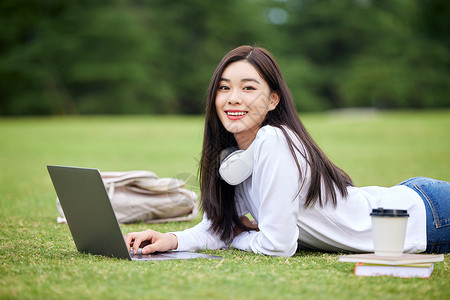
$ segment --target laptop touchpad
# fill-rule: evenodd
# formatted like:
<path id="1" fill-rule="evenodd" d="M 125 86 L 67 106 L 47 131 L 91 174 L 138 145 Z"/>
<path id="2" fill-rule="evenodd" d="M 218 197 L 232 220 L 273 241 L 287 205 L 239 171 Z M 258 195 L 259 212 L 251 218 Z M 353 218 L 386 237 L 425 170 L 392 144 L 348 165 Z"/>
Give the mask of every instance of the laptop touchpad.
<path id="1" fill-rule="evenodd" d="M 193 252 L 181 251 L 160 252 L 156 252 L 151 254 L 141 254 L 140 251 L 136 254 L 132 254 L 134 253 L 130 252 L 131 259 L 134 260 L 162 260 L 185 259 L 206 258 L 213 259 L 222 259 L 222 257 Z"/>

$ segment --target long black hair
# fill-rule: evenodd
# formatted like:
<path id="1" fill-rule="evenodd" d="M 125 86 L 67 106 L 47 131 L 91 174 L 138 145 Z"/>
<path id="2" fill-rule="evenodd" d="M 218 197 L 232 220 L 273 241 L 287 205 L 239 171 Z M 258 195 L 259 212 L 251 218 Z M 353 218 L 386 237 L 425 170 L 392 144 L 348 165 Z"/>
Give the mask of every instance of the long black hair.
<path id="1" fill-rule="evenodd" d="M 353 185 L 351 179 L 345 172 L 330 161 L 314 141 L 300 120 L 290 91 L 275 60 L 269 52 L 259 47 L 241 46 L 227 53 L 217 67 L 212 77 L 208 90 L 206 108 L 204 133 L 202 153 L 199 168 L 199 173 L 202 208 L 212 223 L 211 229 L 220 235 L 222 240 L 227 241 L 232 237 L 234 225 L 247 230 L 238 216 L 234 199 L 235 187 L 228 184 L 220 178 L 218 171 L 221 150 L 237 145 L 234 135 L 225 129 L 218 117 L 215 104 L 216 95 L 222 74 L 226 67 L 233 62 L 244 60 L 252 65 L 269 85 L 271 92 L 278 93 L 280 100 L 276 108 L 268 113 L 261 126 L 271 125 L 281 129 L 286 137 L 291 152 L 296 162 L 298 170 L 301 175 L 301 170 L 294 151 L 299 150 L 288 134 L 286 128 L 290 129 L 304 145 L 306 152 L 305 158 L 311 168 L 311 184 L 304 205 L 307 209 L 317 203 L 321 206 L 330 201 L 333 205 L 337 204 L 336 188 L 343 197 L 347 195 L 347 186 Z M 323 182 L 326 196 L 321 194 L 321 182 Z"/>

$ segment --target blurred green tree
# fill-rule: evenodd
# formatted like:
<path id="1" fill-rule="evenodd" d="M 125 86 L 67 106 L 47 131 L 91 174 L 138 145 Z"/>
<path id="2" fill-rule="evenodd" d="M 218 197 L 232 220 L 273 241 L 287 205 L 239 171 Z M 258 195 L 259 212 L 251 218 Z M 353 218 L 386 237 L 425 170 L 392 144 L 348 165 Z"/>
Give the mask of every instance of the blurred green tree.
<path id="1" fill-rule="evenodd" d="M 261 17 L 262 6 L 253 7 L 249 1 L 227 0 L 219 2 L 198 0 L 182 1 L 151 0 L 140 2 L 143 8 L 142 18 L 147 29 L 147 42 L 153 50 L 149 58 L 151 62 L 148 66 L 153 77 L 158 78 L 162 83 L 158 85 L 153 85 L 155 89 L 165 86 L 166 94 L 159 97 L 160 101 L 167 101 L 161 105 L 159 112 L 172 112 L 197 113 L 202 112 L 207 88 L 213 72 L 221 57 L 231 49 L 242 44 L 253 44 L 263 40 L 265 35 L 271 32 L 269 24 L 265 23 Z"/>
<path id="2" fill-rule="evenodd" d="M 303 78 L 316 97 L 308 97 L 311 101 L 300 100 L 299 106 L 315 109 L 355 106 L 373 106 L 385 108 L 406 107 L 450 107 L 450 101 L 445 95 L 450 92 L 449 77 L 449 54 L 448 37 L 443 33 L 448 27 L 448 3 L 437 5 L 435 1 L 385 0 L 374 1 L 370 0 L 288 0 L 279 2 L 289 12 L 290 18 L 281 28 L 288 43 L 284 43 L 281 52 L 288 56 L 291 65 L 298 65 L 300 69 L 306 60 L 311 74 L 309 78 Z M 293 88 L 294 95 L 296 89 L 309 90 L 301 83 Z M 435 7 L 446 8 L 439 12 Z"/>
<path id="3" fill-rule="evenodd" d="M 240 44 L 253 43 L 262 39 L 264 33 L 270 32 L 257 11 L 248 1 L 225 0 L 218 3 L 199 0 L 178 1 L 146 0 L 68 1 L 23 1 L 5 0 L 0 3 L 0 96 L 0 114 L 7 115 L 29 114 L 120 113 L 198 113 L 202 111 L 204 97 L 211 74 L 220 57 L 230 49 Z"/>
<path id="4" fill-rule="evenodd" d="M 2 0 L 0 4 L 0 115 L 44 114 L 201 113 L 204 106 L 205 93 L 212 73 L 218 61 L 227 51 L 241 44 L 261 45 L 273 53 L 279 62 L 300 111 L 320 110 L 350 106 L 403 107 L 448 107 L 450 50 L 449 28 L 450 0 L 224 0 L 219 2 L 198 0 L 101 0 L 97 1 L 31 0 Z"/>
<path id="5" fill-rule="evenodd" d="M 138 112 L 140 108 L 136 105 L 147 78 L 145 67 L 145 50 L 140 40 L 144 34 L 133 15 L 130 8 L 118 1 L 2 1 L 1 6 L 0 27 L 3 45 L 0 58 L 1 95 L 3 99 L 1 107 L 2 113 L 10 114 L 113 113 L 125 113 Z"/>
<path id="6" fill-rule="evenodd" d="M 435 1 L 403 1 L 378 1 L 373 12 L 377 15 L 374 24 L 378 24 L 378 32 L 382 35 L 377 39 L 372 40 L 366 50 L 354 56 L 340 80 L 340 90 L 346 106 L 373 106 L 381 108 L 409 108 L 445 107 L 450 105 L 450 101 L 447 95 L 450 93 L 450 75 L 449 70 L 450 64 L 450 53 L 444 39 L 433 39 L 431 35 L 425 34 L 425 30 L 431 20 L 426 20 L 421 12 L 427 2 L 429 4 Z"/>

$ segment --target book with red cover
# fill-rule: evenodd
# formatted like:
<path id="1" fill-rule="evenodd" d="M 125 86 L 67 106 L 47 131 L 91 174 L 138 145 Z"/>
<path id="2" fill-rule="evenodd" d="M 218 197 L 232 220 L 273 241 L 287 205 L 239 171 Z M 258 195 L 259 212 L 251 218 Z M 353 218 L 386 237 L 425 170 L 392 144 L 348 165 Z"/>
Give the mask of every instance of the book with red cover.
<path id="1" fill-rule="evenodd" d="M 433 263 L 412 264 L 402 265 L 387 265 L 379 264 L 357 263 L 354 270 L 354 274 L 358 276 L 387 276 L 407 278 L 415 277 L 422 278 L 428 278 L 430 277 L 434 267 Z"/>

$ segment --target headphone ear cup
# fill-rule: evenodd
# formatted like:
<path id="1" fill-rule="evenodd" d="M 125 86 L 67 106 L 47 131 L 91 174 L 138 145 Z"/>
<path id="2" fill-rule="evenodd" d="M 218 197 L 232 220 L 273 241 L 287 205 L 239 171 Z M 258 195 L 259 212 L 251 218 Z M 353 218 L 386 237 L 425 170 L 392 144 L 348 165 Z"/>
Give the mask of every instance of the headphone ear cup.
<path id="1" fill-rule="evenodd" d="M 229 156 L 237 151 L 242 151 L 244 150 L 239 150 L 239 148 L 235 146 L 231 147 L 229 147 L 221 151 L 219 156 L 220 162 L 221 165 L 225 160 L 229 158 Z"/>
<path id="2" fill-rule="evenodd" d="M 226 157 L 222 162 L 219 169 L 219 173 L 222 179 L 231 185 L 237 185 L 241 183 L 245 180 L 252 174 L 253 170 L 253 144 L 246 150 L 238 150 L 233 152 Z"/>

